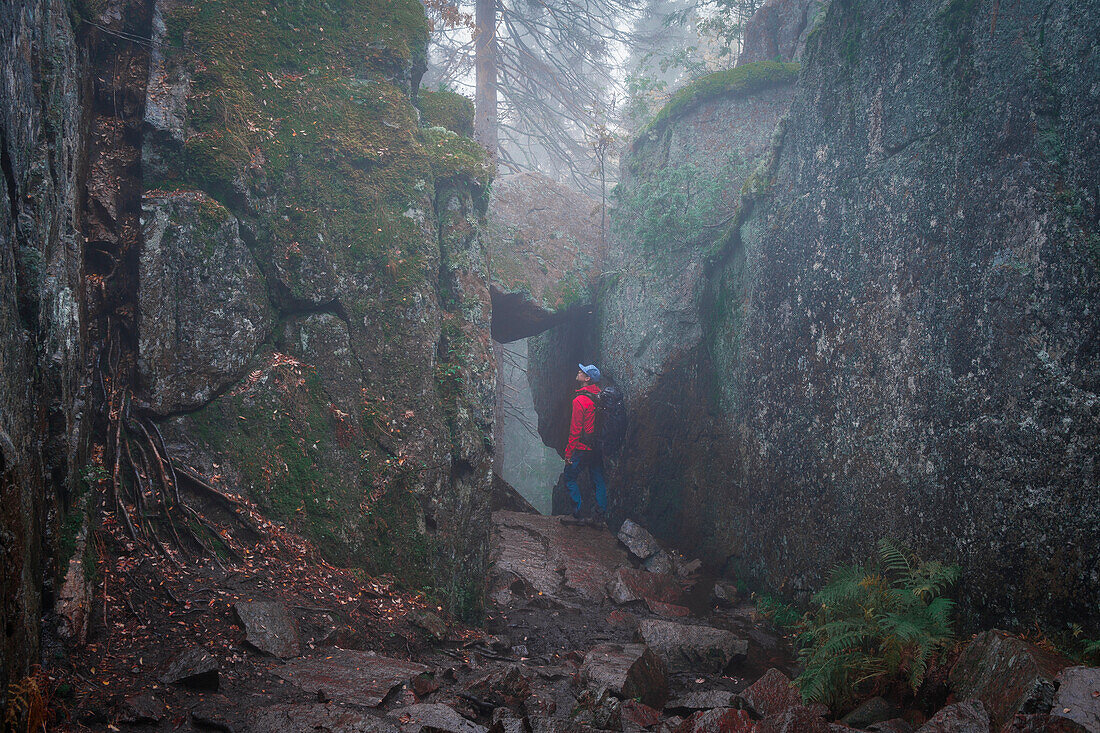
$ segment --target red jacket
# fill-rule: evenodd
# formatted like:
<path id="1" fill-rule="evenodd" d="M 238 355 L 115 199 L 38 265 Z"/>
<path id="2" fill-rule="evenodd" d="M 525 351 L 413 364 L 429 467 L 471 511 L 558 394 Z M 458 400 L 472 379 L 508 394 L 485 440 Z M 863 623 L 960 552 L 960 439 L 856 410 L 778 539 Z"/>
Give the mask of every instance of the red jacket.
<path id="1" fill-rule="evenodd" d="M 588 450 L 591 448 L 581 443 L 582 434 L 590 435 L 594 432 L 595 424 L 595 396 L 600 393 L 599 385 L 589 384 L 577 390 L 577 394 L 573 399 L 569 437 L 565 452 L 565 460 L 570 461 L 575 450 Z M 585 394 L 592 397 L 581 396 Z"/>

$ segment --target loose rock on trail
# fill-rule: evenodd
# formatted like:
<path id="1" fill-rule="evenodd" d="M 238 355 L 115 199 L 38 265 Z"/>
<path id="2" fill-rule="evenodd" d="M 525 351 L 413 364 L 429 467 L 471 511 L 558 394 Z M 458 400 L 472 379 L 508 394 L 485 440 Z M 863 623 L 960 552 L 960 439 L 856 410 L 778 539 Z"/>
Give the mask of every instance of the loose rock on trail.
<path id="1" fill-rule="evenodd" d="M 784 645 L 749 603 L 717 603 L 698 568 L 665 551 L 637 524 L 632 536 L 651 550 L 641 557 L 603 526 L 563 525 L 557 517 L 500 510 L 493 515 L 493 549 L 485 630 L 474 629 L 447 619 L 425 596 L 399 592 L 384 579 L 363 579 L 321 562 L 309 544 L 274 524 L 258 524 L 265 536 L 240 564 L 169 565 L 156 555 L 116 560 L 124 571 L 109 580 L 105 630 L 72 656 L 70 719 L 62 728 L 74 730 L 373 731 L 672 731 L 689 717 L 714 709 L 746 707 L 736 696 L 771 666 L 788 667 Z M 645 561 L 658 554 L 669 557 L 669 573 L 646 571 Z M 688 597 L 711 599 L 705 608 L 687 608 Z M 114 550 L 140 556 L 140 548 L 120 542 Z"/>
<path id="2" fill-rule="evenodd" d="M 237 564 L 170 565 L 157 556 L 116 557 L 98 619 L 103 630 L 71 657 L 69 719 L 60 730 L 214 730 L 248 733 L 323 731 L 334 733 L 582 733 L 593 731 L 795 733 L 858 730 L 909 733 L 1094 730 L 1099 718 L 1096 669 L 1073 666 L 1022 640 L 995 631 L 976 637 L 939 676 L 956 697 L 902 710 L 895 699 L 871 698 L 836 723 L 825 705 L 805 703 L 792 683 L 792 660 L 784 639 L 732 585 L 700 575 L 699 566 L 662 547 L 634 522 L 617 537 L 605 527 L 564 524 L 555 517 L 499 510 L 494 513 L 489 602 L 484 630 L 451 621 L 423 595 L 398 591 L 385 579 L 363 578 L 320 561 L 311 545 L 272 523 L 257 523 L 263 539 Z M 669 572 L 646 570 L 648 559 L 668 556 Z"/>

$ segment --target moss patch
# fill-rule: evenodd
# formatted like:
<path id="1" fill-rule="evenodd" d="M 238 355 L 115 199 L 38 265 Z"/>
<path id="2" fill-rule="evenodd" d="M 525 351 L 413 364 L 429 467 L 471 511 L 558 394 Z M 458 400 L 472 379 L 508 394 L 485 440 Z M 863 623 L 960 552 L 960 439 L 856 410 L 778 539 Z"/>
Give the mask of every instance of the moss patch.
<path id="1" fill-rule="evenodd" d="M 339 0 L 331 3 L 293 2 L 274 5 L 258 0 L 209 0 L 198 5 L 175 8 L 168 17 L 169 39 L 180 38 L 185 50 L 171 52 L 175 64 L 189 67 L 193 79 L 188 107 L 189 134 L 181 150 L 165 151 L 166 168 L 160 180 L 146 181 L 151 188 L 200 188 L 239 214 L 244 200 L 267 197 L 278 186 L 280 208 L 261 212 L 257 224 L 260 262 L 280 264 L 292 293 L 304 296 L 315 284 L 298 267 L 303 261 L 334 260 L 355 266 L 372 261 L 394 289 L 407 286 L 411 269 L 418 273 L 429 253 L 404 251 L 424 239 L 416 222 L 403 213 L 421 204 L 430 169 L 416 133 L 416 112 L 403 85 L 409 66 L 423 55 L 428 31 L 422 8 L 413 0 Z M 395 250 L 407 268 L 386 268 Z"/>
<path id="2" fill-rule="evenodd" d="M 483 189 L 487 189 L 494 173 L 494 168 L 484 149 L 479 144 L 448 129 L 441 127 L 432 127 L 422 131 L 422 139 L 429 158 L 432 173 L 437 182 L 458 178 L 463 178 Z"/>
<path id="3" fill-rule="evenodd" d="M 424 127 L 442 127 L 460 135 L 473 138 L 474 103 L 463 95 L 447 91 L 434 92 L 421 90 L 418 96 L 418 107 L 421 112 L 421 119 Z"/>
<path id="4" fill-rule="evenodd" d="M 677 90 L 638 139 L 663 127 L 666 123 L 705 101 L 729 95 L 749 94 L 775 86 L 792 83 L 797 80 L 800 67 L 799 63 L 785 63 L 768 61 L 752 63 L 707 75 Z"/>

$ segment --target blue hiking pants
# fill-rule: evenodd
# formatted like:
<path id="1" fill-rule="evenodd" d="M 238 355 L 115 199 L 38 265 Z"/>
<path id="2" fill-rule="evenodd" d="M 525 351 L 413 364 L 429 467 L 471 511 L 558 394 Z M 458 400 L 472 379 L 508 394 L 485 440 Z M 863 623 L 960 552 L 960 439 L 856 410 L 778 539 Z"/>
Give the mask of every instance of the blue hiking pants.
<path id="1" fill-rule="evenodd" d="M 577 480 L 582 469 L 587 467 L 591 479 L 595 487 L 595 499 L 601 513 L 607 514 L 607 492 L 603 469 L 602 455 L 598 451 L 578 450 L 573 453 L 572 460 L 564 467 L 564 474 L 569 492 L 574 505 L 575 513 L 579 513 L 582 507 L 582 499 L 580 490 Z"/>

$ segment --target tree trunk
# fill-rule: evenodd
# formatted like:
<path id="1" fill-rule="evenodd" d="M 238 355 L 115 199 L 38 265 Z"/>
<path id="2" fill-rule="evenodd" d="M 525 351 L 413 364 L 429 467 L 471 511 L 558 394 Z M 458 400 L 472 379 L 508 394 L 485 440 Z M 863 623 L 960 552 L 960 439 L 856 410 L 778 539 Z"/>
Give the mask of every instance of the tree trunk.
<path id="1" fill-rule="evenodd" d="M 475 63 L 476 79 L 474 127 L 475 137 L 486 149 L 495 161 L 498 150 L 497 109 L 497 56 L 499 47 L 496 36 L 497 4 L 499 0 L 476 0 L 475 13 Z"/>

